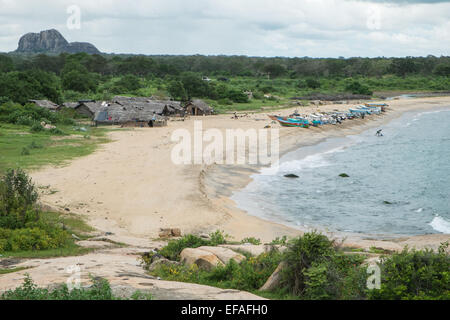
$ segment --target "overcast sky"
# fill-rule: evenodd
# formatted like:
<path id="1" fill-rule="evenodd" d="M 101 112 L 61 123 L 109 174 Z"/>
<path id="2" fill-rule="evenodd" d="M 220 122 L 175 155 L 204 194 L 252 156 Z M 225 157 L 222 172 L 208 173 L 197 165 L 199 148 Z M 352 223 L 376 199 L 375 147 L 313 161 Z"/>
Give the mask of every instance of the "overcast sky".
<path id="1" fill-rule="evenodd" d="M 103 52 L 153 54 L 183 54 L 273 56 L 348 57 L 403 56 L 450 55 L 450 1 L 316 0 L 105 0 L 38 0 L 0 0 L 0 51 L 6 52 L 15 50 L 20 36 L 26 33 L 54 28 L 60 31 L 68 41 L 90 42 Z M 81 25 L 77 30 L 75 15 L 67 13 L 70 5 L 76 5 L 81 11 Z"/>

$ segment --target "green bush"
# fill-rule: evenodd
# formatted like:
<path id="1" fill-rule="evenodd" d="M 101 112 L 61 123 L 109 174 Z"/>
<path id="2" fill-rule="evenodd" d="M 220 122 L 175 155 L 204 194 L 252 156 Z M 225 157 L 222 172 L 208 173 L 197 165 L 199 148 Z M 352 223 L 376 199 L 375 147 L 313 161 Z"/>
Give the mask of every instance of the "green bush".
<path id="1" fill-rule="evenodd" d="M 29 222 L 37 222 L 39 219 L 39 214 L 36 205 L 38 198 L 38 193 L 32 181 L 24 171 L 20 169 L 9 169 L 6 173 L 0 180 L 0 228 L 16 229 L 25 227 Z"/>
<path id="2" fill-rule="evenodd" d="M 248 243 L 256 245 L 260 245 L 261 244 L 261 240 L 253 237 L 249 237 L 244 239 L 240 242 L 243 243 Z"/>
<path id="3" fill-rule="evenodd" d="M 91 278 L 92 284 L 89 288 L 79 288 L 81 289 L 74 288 L 70 291 L 66 284 L 53 289 L 39 288 L 33 281 L 29 275 L 27 274 L 21 286 L 13 290 L 10 290 L 4 293 L 0 296 L 0 300 L 122 300 L 118 297 L 114 296 L 110 284 L 106 279 L 98 278 Z M 131 300 L 150 300 L 152 296 L 143 294 L 137 291 L 131 296 Z"/>
<path id="4" fill-rule="evenodd" d="M 48 228 L 44 229 L 35 226 L 33 227 L 18 229 L 0 229 L 0 238 L 2 240 L 2 247 L 0 251 L 14 252 L 21 251 L 55 249 L 64 246 L 69 238 L 67 233 L 61 229 L 53 228 L 52 229 Z"/>
<path id="5" fill-rule="evenodd" d="M 381 270 L 381 288 L 369 291 L 368 295 L 369 299 L 398 300 L 408 300 L 419 299 L 421 300 L 434 299 L 450 300 L 450 257 L 445 250 L 448 246 L 448 242 L 439 249 L 437 253 L 432 250 L 417 251 L 406 248 L 400 253 L 395 253 L 391 256 L 384 258 L 379 265 Z"/>
<path id="6" fill-rule="evenodd" d="M 346 85 L 345 90 L 346 92 L 350 92 L 353 94 L 371 95 L 374 93 L 369 89 L 370 88 L 366 86 L 357 81 L 353 80 L 354 81 L 351 81 Z"/>
<path id="7" fill-rule="evenodd" d="M 273 250 L 256 257 L 251 257 L 243 261 L 239 264 L 232 259 L 224 266 L 219 266 L 210 271 L 202 270 L 195 265 L 189 267 L 181 265 L 177 266 L 173 266 L 161 265 L 154 270 L 153 274 L 167 280 L 176 281 L 188 282 L 215 286 L 223 288 L 231 288 L 239 290 L 253 291 L 257 290 L 264 284 L 280 263 L 282 255 L 278 250 Z"/>
<path id="8" fill-rule="evenodd" d="M 348 256 L 341 253 L 335 248 L 334 243 L 325 236 L 314 232 L 311 232 L 290 241 L 284 256 L 285 267 L 282 272 L 282 286 L 292 294 L 304 299 L 361 299 L 364 297 L 366 280 L 365 268 L 360 266 L 365 258 L 358 255 Z"/>
<path id="9" fill-rule="evenodd" d="M 182 250 L 186 248 L 196 248 L 201 246 L 205 246 L 210 243 L 206 240 L 201 238 L 193 235 L 185 235 L 180 239 L 176 240 L 172 240 L 163 248 L 158 252 L 163 256 L 171 260 L 179 260 L 179 256 Z"/>
<path id="10" fill-rule="evenodd" d="M 210 234 L 210 239 L 208 240 L 202 238 L 194 235 L 184 235 L 181 239 L 168 241 L 170 242 L 158 252 L 160 254 L 168 259 L 173 260 L 179 260 L 179 256 L 182 250 L 186 248 L 197 248 L 201 246 L 216 246 L 220 244 L 225 244 L 227 236 L 223 232 L 219 230 Z"/>
<path id="11" fill-rule="evenodd" d="M 23 147 L 21 153 L 22 156 L 30 155 L 30 151 L 28 147 Z"/>

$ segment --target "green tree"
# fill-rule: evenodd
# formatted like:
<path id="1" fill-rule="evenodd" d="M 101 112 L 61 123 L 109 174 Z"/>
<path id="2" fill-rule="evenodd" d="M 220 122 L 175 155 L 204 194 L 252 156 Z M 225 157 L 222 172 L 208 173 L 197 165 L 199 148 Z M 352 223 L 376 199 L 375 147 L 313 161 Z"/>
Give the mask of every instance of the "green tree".
<path id="1" fill-rule="evenodd" d="M 0 54 L 0 73 L 5 72 L 9 72 L 13 70 L 14 69 L 14 65 L 12 60 L 9 56 L 2 54 Z"/>
<path id="2" fill-rule="evenodd" d="M 182 82 L 177 80 L 174 80 L 170 82 L 168 86 L 168 91 L 169 93 L 172 97 L 173 98 L 177 100 L 186 101 L 187 99 L 187 95 L 186 91 Z"/>
<path id="3" fill-rule="evenodd" d="M 440 63 L 434 68 L 433 73 L 437 75 L 446 76 L 450 76 L 450 63 Z"/>
<path id="4" fill-rule="evenodd" d="M 345 88 L 345 91 L 350 92 L 354 94 L 370 95 L 374 94 L 373 93 L 367 86 L 363 85 L 359 82 L 355 80 L 353 80 L 348 83 Z"/>
<path id="5" fill-rule="evenodd" d="M 404 77 L 408 74 L 414 73 L 418 71 L 417 65 L 412 57 L 408 57 L 404 58 L 397 58 L 393 59 L 391 64 L 390 69 L 394 74 Z"/>
<path id="6" fill-rule="evenodd" d="M 120 80 L 119 80 L 115 82 L 112 91 L 117 94 L 130 92 L 134 92 L 142 87 L 140 80 L 137 76 L 130 74 L 123 76 Z"/>
<path id="7" fill-rule="evenodd" d="M 186 72 L 181 75 L 180 79 L 186 91 L 188 99 L 195 97 L 199 97 L 199 98 L 208 96 L 209 90 L 209 86 L 207 82 L 202 80 L 201 76 L 195 73 L 191 72 Z"/>
<path id="8" fill-rule="evenodd" d="M 285 74 L 286 74 L 286 68 L 282 65 L 274 63 L 270 63 L 272 64 L 265 65 L 263 71 L 271 75 L 269 76 L 272 78 L 274 78 L 279 77 Z"/>
<path id="9" fill-rule="evenodd" d="M 9 100 L 23 104 L 27 103 L 31 99 L 48 99 L 57 103 L 61 102 L 61 96 L 59 79 L 54 74 L 39 70 L 29 70 L 31 71 L 17 72 L 11 72 L 4 74 L 0 74 L 0 96 L 8 98 Z"/>

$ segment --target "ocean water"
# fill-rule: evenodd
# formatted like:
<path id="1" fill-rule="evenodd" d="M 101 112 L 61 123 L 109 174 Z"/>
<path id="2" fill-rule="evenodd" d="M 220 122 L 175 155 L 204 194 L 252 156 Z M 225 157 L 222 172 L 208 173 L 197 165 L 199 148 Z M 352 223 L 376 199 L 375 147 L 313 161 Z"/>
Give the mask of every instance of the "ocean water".
<path id="1" fill-rule="evenodd" d="M 252 177 L 253 181 L 244 189 L 234 193 L 232 197 L 240 208 L 254 215 L 277 222 L 309 229 L 360 233 L 383 236 L 412 235 L 439 233 L 450 234 L 450 107 L 427 111 L 406 113 L 384 126 L 367 131 L 359 135 L 329 139 L 317 145 L 301 148 L 283 157 L 278 171 L 274 174 L 268 174 L 271 170 L 264 170 Z M 376 129 L 383 129 L 384 137 L 375 137 Z M 298 175 L 299 179 L 290 179 L 283 176 L 292 173 Z M 341 173 L 349 174 L 348 178 L 339 177 Z"/>

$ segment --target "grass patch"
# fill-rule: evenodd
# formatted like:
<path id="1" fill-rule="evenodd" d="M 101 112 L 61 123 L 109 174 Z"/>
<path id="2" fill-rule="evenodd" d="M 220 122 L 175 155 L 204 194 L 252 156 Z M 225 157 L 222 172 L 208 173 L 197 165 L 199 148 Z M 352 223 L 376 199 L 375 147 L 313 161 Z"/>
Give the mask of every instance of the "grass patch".
<path id="1" fill-rule="evenodd" d="M 77 246 L 73 241 L 69 240 L 64 247 L 51 249 L 37 250 L 29 250 L 9 252 L 3 252 L 2 254 L 4 258 L 16 258 L 33 259 L 61 257 L 75 256 L 79 256 L 87 254 L 95 250 L 94 249 Z"/>
<path id="2" fill-rule="evenodd" d="M 80 240 L 85 240 L 90 238 L 89 233 L 95 230 L 87 224 L 81 217 L 73 214 L 63 214 L 52 212 L 41 212 L 41 219 L 45 224 L 53 226 L 61 227 L 70 235 L 75 234 Z M 94 249 L 77 246 L 74 239 L 70 237 L 66 241 L 65 245 L 61 248 L 57 248 L 41 250 L 23 250 L 11 252 L 10 250 L 2 253 L 3 257 L 28 258 L 48 258 L 57 257 L 78 256 L 87 254 L 95 250 Z"/>
<path id="3" fill-rule="evenodd" d="M 30 268 L 28 267 L 19 267 L 15 268 L 10 268 L 4 269 L 0 269 L 0 275 L 12 273 L 22 271 Z"/>
<path id="4" fill-rule="evenodd" d="M 54 139 L 55 135 L 44 132 L 28 132 L 30 127 L 12 124 L 0 123 L 0 155 L 0 173 L 4 173 L 8 168 L 15 167 L 21 167 L 25 169 L 35 169 L 47 165 L 60 165 L 71 159 L 88 155 L 96 150 L 99 145 L 110 141 L 106 136 L 108 129 L 104 128 L 96 128 L 86 127 L 88 132 L 81 133 L 72 126 L 60 126 L 60 129 L 67 135 L 58 139 Z M 91 138 L 89 139 L 83 138 L 87 133 Z"/>

